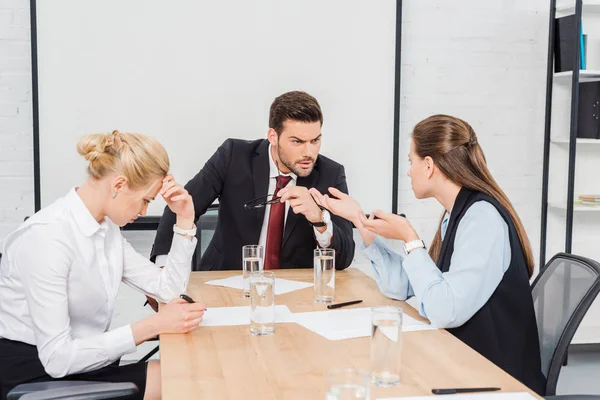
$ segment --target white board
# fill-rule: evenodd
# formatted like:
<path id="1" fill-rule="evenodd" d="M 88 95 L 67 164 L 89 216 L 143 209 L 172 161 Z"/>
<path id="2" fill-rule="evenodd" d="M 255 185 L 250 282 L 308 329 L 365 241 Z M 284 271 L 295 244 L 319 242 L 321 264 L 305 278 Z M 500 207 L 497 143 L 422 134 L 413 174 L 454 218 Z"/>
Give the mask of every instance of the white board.
<path id="1" fill-rule="evenodd" d="M 290 90 L 304 90 L 319 99 L 324 115 L 322 153 L 345 165 L 350 191 L 368 211 L 376 208 L 391 209 L 396 0 L 227 0 L 211 1 L 105 0 L 101 1 L 53 0 L 37 2 L 38 69 L 41 187 L 42 206 L 47 205 L 85 179 L 85 160 L 76 153 L 76 143 L 83 134 L 115 130 L 141 132 L 157 137 L 169 151 L 174 176 L 184 183 L 194 176 L 227 137 L 251 139 L 266 137 L 269 106 L 275 97 Z M 161 215 L 164 203 L 157 201 L 149 208 L 149 215 Z"/>

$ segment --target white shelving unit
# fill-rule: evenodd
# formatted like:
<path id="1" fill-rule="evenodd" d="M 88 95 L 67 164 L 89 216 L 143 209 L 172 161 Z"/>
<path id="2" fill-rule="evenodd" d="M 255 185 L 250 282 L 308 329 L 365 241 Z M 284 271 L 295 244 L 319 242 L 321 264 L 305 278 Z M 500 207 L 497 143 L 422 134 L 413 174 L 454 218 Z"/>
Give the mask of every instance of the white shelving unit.
<path id="1" fill-rule="evenodd" d="M 548 209 L 547 216 L 545 261 L 549 260 L 556 253 L 565 251 L 567 228 L 567 194 L 570 186 L 568 181 L 571 122 L 571 106 L 573 71 L 554 73 L 552 81 L 552 101 L 548 174 Z M 571 253 L 600 261 L 600 207 L 574 204 L 573 209 L 571 244 Z M 573 184 L 573 192 L 575 201 L 582 194 L 600 194 L 600 140 L 576 138 L 575 177 Z M 582 29 L 587 38 L 586 70 L 579 70 L 579 83 L 600 81 L 600 0 L 582 0 Z M 600 343 L 600 301 L 598 298 L 588 312 L 574 338 L 573 344 L 581 344 Z M 557 18 L 575 13 L 575 0 L 563 1 L 557 0 L 556 11 Z"/>
<path id="2" fill-rule="evenodd" d="M 600 81 L 600 70 L 579 70 L 579 82 L 589 82 Z M 564 72 L 554 73 L 554 79 L 555 83 L 565 85 L 570 85 L 571 83 L 573 72 L 571 71 Z"/>
<path id="3" fill-rule="evenodd" d="M 575 11 L 575 1 L 557 1 L 557 5 L 556 8 L 557 14 L 573 14 Z M 583 11 L 584 13 L 588 12 L 592 13 L 593 12 L 600 12 L 600 0 L 583 0 Z"/>
<path id="4" fill-rule="evenodd" d="M 587 146 L 600 145 L 600 139 L 590 139 L 578 138 L 577 141 L 577 145 L 583 146 Z M 569 140 L 570 139 L 561 137 L 562 138 L 551 139 L 552 143 L 560 145 L 567 145 L 569 144 Z"/>
<path id="5" fill-rule="evenodd" d="M 577 213 L 585 212 L 586 213 L 600 213 L 600 206 L 592 206 L 576 204 L 574 206 L 574 212 Z M 559 211 L 566 212 L 566 204 L 562 203 L 554 202 L 550 202 L 549 205 L 550 208 L 554 209 Z"/>

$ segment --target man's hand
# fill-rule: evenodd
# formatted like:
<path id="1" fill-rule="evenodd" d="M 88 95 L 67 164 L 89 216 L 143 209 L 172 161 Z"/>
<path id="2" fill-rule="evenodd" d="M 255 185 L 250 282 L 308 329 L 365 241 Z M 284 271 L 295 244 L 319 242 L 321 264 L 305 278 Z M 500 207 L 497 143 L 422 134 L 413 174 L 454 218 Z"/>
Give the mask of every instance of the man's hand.
<path id="1" fill-rule="evenodd" d="M 309 222 L 317 223 L 322 221 L 322 212 L 315 200 L 311 195 L 306 187 L 298 186 L 294 186 L 290 187 L 286 187 L 280 190 L 278 194 L 282 203 L 289 201 L 290 206 L 295 214 L 303 214 Z"/>

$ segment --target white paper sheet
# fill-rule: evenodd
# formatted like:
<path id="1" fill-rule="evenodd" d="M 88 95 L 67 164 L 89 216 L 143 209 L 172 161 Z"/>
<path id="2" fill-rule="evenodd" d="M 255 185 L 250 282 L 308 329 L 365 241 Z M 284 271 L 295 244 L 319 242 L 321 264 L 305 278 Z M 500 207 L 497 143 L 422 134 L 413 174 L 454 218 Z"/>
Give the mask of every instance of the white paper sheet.
<path id="1" fill-rule="evenodd" d="M 202 323 L 201 322 L 200 327 L 207 326 L 225 326 L 248 325 L 250 324 L 250 306 L 241 306 L 237 307 L 221 307 L 209 308 L 205 311 Z M 275 323 L 291 323 L 295 322 L 293 315 L 287 306 L 283 305 L 275 305 Z"/>
<path id="2" fill-rule="evenodd" d="M 330 340 L 339 340 L 362 337 L 368 337 L 371 333 L 371 308 L 357 308 L 353 309 L 300 313 L 293 314 L 294 320 L 300 325 Z M 403 332 L 426 330 L 431 330 L 436 328 L 423 322 L 417 320 L 407 315 L 403 315 Z"/>
<path id="3" fill-rule="evenodd" d="M 416 400 L 435 399 L 437 400 L 450 398 L 453 400 L 488 400 L 486 399 L 495 400 L 535 400 L 536 398 L 530 394 L 525 392 L 518 392 L 512 393 L 508 392 L 504 393 L 491 393 L 466 394 L 442 395 L 437 395 L 414 397 L 406 397 L 398 398 L 400 397 L 388 398 L 379 398 L 376 400 Z"/>
<path id="4" fill-rule="evenodd" d="M 291 292 L 313 286 L 313 283 L 295 281 L 279 278 L 275 278 L 275 295 L 279 295 Z M 222 279 L 205 282 L 205 284 L 210 285 L 227 287 L 242 290 L 243 288 L 243 275 L 238 275 L 228 278 Z"/>

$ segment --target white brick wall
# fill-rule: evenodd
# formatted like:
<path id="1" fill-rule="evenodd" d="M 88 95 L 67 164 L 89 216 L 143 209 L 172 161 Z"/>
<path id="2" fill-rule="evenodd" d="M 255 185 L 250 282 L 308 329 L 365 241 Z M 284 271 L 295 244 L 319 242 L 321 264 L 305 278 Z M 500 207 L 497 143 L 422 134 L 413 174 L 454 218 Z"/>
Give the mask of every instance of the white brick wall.
<path id="1" fill-rule="evenodd" d="M 32 116 L 31 101 L 31 75 L 29 1 L 23 0 L 0 0 L 0 247 L 5 237 L 28 215 L 32 214 L 34 208 Z"/>
<path id="2" fill-rule="evenodd" d="M 412 125 L 432 113 L 449 113 L 463 118 L 472 124 L 487 155 L 491 170 L 514 203 L 524 222 L 537 254 L 538 250 L 542 160 L 548 9 L 546 0 L 462 0 L 458 1 L 404 0 L 402 95 L 400 210 L 407 213 L 425 239 L 430 240 L 438 221 L 440 209 L 434 201 L 420 202 L 415 200 L 406 175 L 407 165 L 408 139 Z M 29 41 L 29 2 L 24 0 L 0 0 L 0 188 L 0 243 L 33 209 L 33 191 L 31 88 Z"/>
<path id="3" fill-rule="evenodd" d="M 541 185 L 542 175 L 546 66 L 547 49 L 548 2 L 544 0 L 513 1 L 509 0 L 482 1 L 478 0 L 442 1 L 404 0 L 402 59 L 402 87 L 399 212 L 405 211 L 425 240 L 432 240 L 443 208 L 434 201 L 421 202 L 415 199 L 406 173 L 408 168 L 407 156 L 411 129 L 420 120 L 434 113 L 445 113 L 463 118 L 472 125 L 484 150 L 492 173 L 514 204 L 524 223 L 537 256 L 539 249 Z"/>

